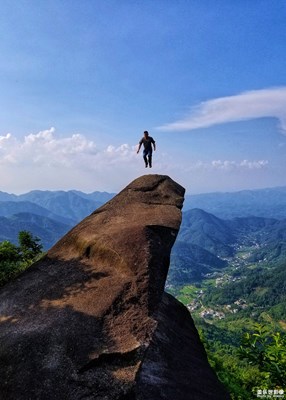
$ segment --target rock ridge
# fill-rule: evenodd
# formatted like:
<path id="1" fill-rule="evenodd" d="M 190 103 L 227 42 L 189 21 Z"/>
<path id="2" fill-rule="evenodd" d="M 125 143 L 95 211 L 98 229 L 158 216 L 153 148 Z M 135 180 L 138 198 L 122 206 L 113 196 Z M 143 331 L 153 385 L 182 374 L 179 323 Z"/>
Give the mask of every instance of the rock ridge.
<path id="1" fill-rule="evenodd" d="M 17 399 L 62 400 L 92 399 L 99 400 L 229 399 L 207 363 L 207 359 L 188 311 L 169 295 L 163 293 L 169 266 L 170 253 L 180 227 L 184 193 L 184 189 L 166 175 L 145 175 L 133 181 L 116 196 L 77 225 L 53 246 L 45 257 L 0 290 L 0 398 L 7 400 Z M 199 388 L 199 380 L 205 377 L 209 383 L 207 387 Z M 186 370 L 182 375 L 179 368 L 180 362 Z M 177 368 L 172 367 L 172 359 Z M 176 341 L 182 343 L 178 348 Z"/>

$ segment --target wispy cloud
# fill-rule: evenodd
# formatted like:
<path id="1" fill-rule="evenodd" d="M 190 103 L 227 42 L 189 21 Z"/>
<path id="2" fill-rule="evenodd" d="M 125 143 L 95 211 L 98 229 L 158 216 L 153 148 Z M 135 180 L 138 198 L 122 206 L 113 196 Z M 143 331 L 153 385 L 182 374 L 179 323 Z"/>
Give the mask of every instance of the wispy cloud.
<path id="1" fill-rule="evenodd" d="M 180 120 L 157 127 L 157 129 L 164 131 L 188 131 L 200 128 L 210 127 L 214 125 L 237 121 L 249 120 L 264 117 L 276 117 L 284 134 L 286 131 L 286 87 L 282 87 L 272 88 L 244 92 L 236 95 L 212 99 L 201 103 L 196 106 L 191 108 L 189 113 Z"/>
<path id="2" fill-rule="evenodd" d="M 215 169 L 230 170 L 237 169 L 250 170 L 261 169 L 265 167 L 269 164 L 268 160 L 263 160 L 253 161 L 245 160 L 237 162 L 238 161 L 223 160 L 225 161 L 219 160 L 216 160 L 212 161 L 211 166 Z"/>
<path id="3" fill-rule="evenodd" d="M 190 171 L 219 171 L 217 170 L 224 171 L 238 171 L 255 170 L 259 170 L 265 168 L 269 165 L 269 160 L 249 160 L 245 159 L 240 161 L 228 160 L 215 160 L 208 162 L 196 161 L 198 162 L 188 164 L 186 168 Z"/>

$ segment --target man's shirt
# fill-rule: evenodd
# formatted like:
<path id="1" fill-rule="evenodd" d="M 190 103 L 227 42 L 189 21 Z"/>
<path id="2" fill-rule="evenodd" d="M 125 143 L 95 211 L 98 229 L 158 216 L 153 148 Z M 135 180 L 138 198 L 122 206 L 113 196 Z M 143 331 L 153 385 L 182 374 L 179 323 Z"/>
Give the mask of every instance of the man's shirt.
<path id="1" fill-rule="evenodd" d="M 155 142 L 153 138 L 149 136 L 148 136 L 147 140 L 144 136 L 140 141 L 139 144 L 143 144 L 145 150 L 152 151 L 152 145 L 151 145 L 152 143 L 155 144 Z"/>

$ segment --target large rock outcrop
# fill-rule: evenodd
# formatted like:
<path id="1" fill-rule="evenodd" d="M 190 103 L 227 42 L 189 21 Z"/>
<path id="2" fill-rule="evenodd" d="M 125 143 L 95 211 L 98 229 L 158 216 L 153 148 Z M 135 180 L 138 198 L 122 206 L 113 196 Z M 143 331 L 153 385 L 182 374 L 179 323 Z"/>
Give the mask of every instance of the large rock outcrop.
<path id="1" fill-rule="evenodd" d="M 188 311 L 171 296 L 163 293 L 169 265 L 170 252 L 180 226 L 184 189 L 167 176 L 147 175 L 135 180 L 113 199 L 85 219 L 60 240 L 47 254 L 44 258 L 0 291 L 0 398 L 7 400 L 65 400 L 85 399 L 94 400 L 188 400 L 229 399 L 208 364 L 206 355 Z"/>

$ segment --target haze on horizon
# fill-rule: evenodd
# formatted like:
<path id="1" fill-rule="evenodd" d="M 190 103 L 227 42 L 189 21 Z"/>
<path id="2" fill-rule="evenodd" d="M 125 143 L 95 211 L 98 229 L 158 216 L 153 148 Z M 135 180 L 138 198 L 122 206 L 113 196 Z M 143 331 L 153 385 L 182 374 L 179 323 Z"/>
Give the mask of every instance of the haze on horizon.
<path id="1" fill-rule="evenodd" d="M 118 192 L 132 180 L 146 173 L 166 174 L 186 188 L 189 194 L 286 186 L 286 72 L 284 59 L 286 50 L 286 4 L 284 0 L 257 0 L 236 2 L 203 0 L 199 2 L 163 0 L 138 2 L 109 0 L 104 2 L 99 0 L 51 0 L 47 2 L 32 0 L 3 0 L 0 5 L 0 191 L 19 194 L 35 189 L 46 190 L 69 190 Z M 136 154 L 137 145 L 146 128 L 156 141 L 157 149 L 154 153 L 153 170 L 145 170 L 141 154 Z"/>

